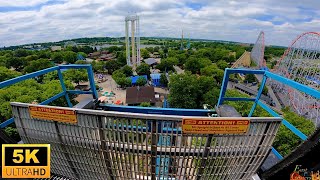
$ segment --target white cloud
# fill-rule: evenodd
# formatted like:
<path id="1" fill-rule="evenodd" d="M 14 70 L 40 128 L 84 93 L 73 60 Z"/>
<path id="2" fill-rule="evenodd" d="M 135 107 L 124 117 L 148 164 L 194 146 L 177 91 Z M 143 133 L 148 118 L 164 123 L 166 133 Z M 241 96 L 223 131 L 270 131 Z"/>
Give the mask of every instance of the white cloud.
<path id="1" fill-rule="evenodd" d="M 265 31 L 266 44 L 287 45 L 299 34 L 306 31 L 318 31 L 320 23 L 320 14 L 314 9 L 320 6 L 320 2 L 306 0 L 310 3 L 299 2 L 268 0 L 229 1 L 221 0 L 214 1 L 202 0 L 199 1 L 191 0 L 186 1 L 178 0 L 69 0 L 62 3 L 44 5 L 48 1 L 40 0 L 35 0 L 23 1 L 25 0 L 6 1 L 0 0 L 0 42 L 0 46 L 5 46 L 37 42 L 57 41 L 65 39 L 83 37 L 106 36 L 124 36 L 124 17 L 130 13 L 137 12 L 140 16 L 141 36 L 179 37 L 183 28 L 186 37 L 195 38 L 228 40 L 254 43 L 261 29 Z M 1 7 L 30 7 L 30 11 L 19 11 L 19 9 L 7 11 Z M 35 10 L 31 7 L 41 5 L 41 7 Z M 191 4 L 197 4 L 201 7 L 195 8 Z"/>
<path id="2" fill-rule="evenodd" d="M 50 0 L 0 0 L 0 7 L 24 7 L 28 6 L 28 7 L 37 5 L 45 3 L 49 1 Z"/>

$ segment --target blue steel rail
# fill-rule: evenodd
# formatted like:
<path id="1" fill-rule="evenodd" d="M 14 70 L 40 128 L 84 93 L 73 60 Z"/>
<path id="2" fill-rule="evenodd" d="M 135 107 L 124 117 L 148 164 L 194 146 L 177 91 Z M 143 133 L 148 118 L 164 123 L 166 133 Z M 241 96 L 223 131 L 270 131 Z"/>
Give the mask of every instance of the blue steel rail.
<path id="1" fill-rule="evenodd" d="M 252 107 L 248 116 L 249 117 L 251 117 L 254 112 L 254 111 L 257 106 L 258 105 L 268 112 L 270 114 L 275 117 L 281 117 L 281 116 L 261 101 L 260 100 L 261 95 L 266 82 L 268 78 L 274 80 L 298 90 L 316 98 L 320 99 L 320 92 L 314 89 L 302 84 L 298 83 L 294 81 L 272 73 L 268 71 L 262 70 L 237 69 L 232 69 L 226 68 L 222 85 L 218 102 L 218 105 L 222 105 L 224 101 L 253 101 L 254 103 Z M 225 97 L 225 95 L 230 74 L 237 74 L 235 73 L 250 74 L 258 74 L 263 75 L 263 79 L 261 83 L 261 86 L 258 91 L 256 98 L 249 98 Z M 304 141 L 307 139 L 307 136 L 287 121 L 288 120 L 283 119 L 282 124 L 301 139 Z M 282 154 L 278 153 L 276 149 L 272 148 L 272 152 L 280 159 L 283 159 Z"/>
<path id="2" fill-rule="evenodd" d="M 92 94 L 94 99 L 98 99 L 98 94 L 95 87 L 94 76 L 91 65 L 59 65 L 61 66 L 57 66 L 45 69 L 14 78 L 6 81 L 0 82 L 0 89 L 11 85 L 28 79 L 34 78 L 38 76 L 43 75 L 50 72 L 57 71 L 60 82 L 62 88 L 62 92 L 40 103 L 40 105 L 46 105 L 50 103 L 59 98 L 64 96 L 67 102 L 69 107 L 73 107 L 69 97 L 69 94 Z M 60 71 L 64 69 L 86 69 L 87 71 L 91 90 L 89 91 L 71 90 L 67 90 L 65 84 L 64 85 L 63 75 Z M 0 128 L 4 128 L 13 123 L 15 119 L 11 118 L 10 119 L 5 121 L 0 124 Z"/>

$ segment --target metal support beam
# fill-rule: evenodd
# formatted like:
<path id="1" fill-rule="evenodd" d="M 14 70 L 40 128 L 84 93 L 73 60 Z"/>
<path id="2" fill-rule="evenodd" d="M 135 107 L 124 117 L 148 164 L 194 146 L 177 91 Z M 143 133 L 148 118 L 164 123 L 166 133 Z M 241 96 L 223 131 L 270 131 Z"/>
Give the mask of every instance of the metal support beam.
<path id="1" fill-rule="evenodd" d="M 45 69 L 35 72 L 24 75 L 11 79 L 4 81 L 0 83 L 0 89 L 4 87 L 9 86 L 16 83 L 23 81 L 27 79 L 33 78 L 53 71 L 60 69 L 59 68 L 58 66 L 54 67 L 53 67 Z"/>
<path id="2" fill-rule="evenodd" d="M 73 106 L 70 100 L 69 96 L 67 92 L 66 87 L 63 80 L 63 76 L 60 69 L 58 71 L 58 75 L 62 89 L 65 95 L 65 98 L 69 107 L 73 107 Z"/>
<path id="3" fill-rule="evenodd" d="M 94 75 L 93 73 L 92 66 L 88 66 L 90 67 L 87 67 L 89 82 L 90 82 L 91 91 L 93 92 L 93 99 L 98 99 L 98 94 L 96 90 L 94 79 Z"/>
<path id="4" fill-rule="evenodd" d="M 267 78 L 265 74 L 263 77 L 262 83 L 261 81 L 261 85 L 260 87 L 254 103 L 252 107 L 248 116 L 249 117 L 251 117 L 253 114 L 259 100 L 263 91 Z"/>
<path id="5" fill-rule="evenodd" d="M 301 84 L 290 79 L 285 78 L 279 75 L 271 73 L 267 71 L 265 72 L 268 77 L 277 81 L 281 82 L 281 83 L 289 86 L 303 92 L 316 98 L 320 99 L 320 95 L 319 91 L 312 88 L 306 85 Z"/>
<path id="6" fill-rule="evenodd" d="M 296 135 L 302 139 L 302 140 L 306 140 L 307 138 L 308 137 L 299 130 L 287 121 L 288 120 L 283 119 L 282 122 L 283 126 L 284 125 Z M 262 102 L 260 101 L 258 101 L 258 106 L 259 104 L 262 108 L 275 117 L 282 117 L 274 111 L 269 107 Z"/>
<path id="7" fill-rule="evenodd" d="M 229 73 L 227 68 L 225 71 L 223 80 L 221 88 L 219 97 L 218 102 L 218 106 L 223 104 L 225 95 L 226 92 L 229 79 Z"/>

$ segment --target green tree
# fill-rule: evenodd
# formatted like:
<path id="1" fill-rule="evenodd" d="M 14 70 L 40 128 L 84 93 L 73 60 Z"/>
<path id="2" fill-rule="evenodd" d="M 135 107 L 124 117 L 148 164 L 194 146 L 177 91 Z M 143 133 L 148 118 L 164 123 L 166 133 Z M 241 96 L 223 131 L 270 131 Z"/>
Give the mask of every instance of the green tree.
<path id="1" fill-rule="evenodd" d="M 93 48 L 89 46 L 81 46 L 77 48 L 79 49 L 78 50 L 81 52 L 85 52 L 83 53 L 88 54 L 94 52 Z"/>
<path id="2" fill-rule="evenodd" d="M 185 65 L 185 70 L 191 71 L 194 74 L 199 73 L 201 68 L 203 68 L 207 66 L 210 66 L 212 64 L 210 60 L 207 58 L 198 58 L 194 56 L 190 56 L 186 62 Z"/>
<path id="3" fill-rule="evenodd" d="M 14 51 L 14 56 L 17 57 L 25 57 L 31 54 L 30 52 L 24 49 L 18 49 Z"/>
<path id="4" fill-rule="evenodd" d="M 11 79 L 18 76 L 22 75 L 21 73 L 13 70 L 11 70 L 5 67 L 1 67 L 0 65 L 0 82 L 10 79 Z"/>
<path id="5" fill-rule="evenodd" d="M 126 76 L 121 69 L 117 70 L 112 73 L 112 78 L 115 79 L 123 77 L 127 77 Z"/>
<path id="6" fill-rule="evenodd" d="M 82 69 L 70 69 L 68 70 L 63 72 L 63 75 L 65 79 L 73 82 L 79 85 L 80 82 L 83 82 L 88 81 L 88 75 L 86 70 Z"/>
<path id="7" fill-rule="evenodd" d="M 146 47 L 145 49 L 151 53 L 155 52 L 154 51 L 154 48 L 152 47 Z"/>
<path id="8" fill-rule="evenodd" d="M 203 99 L 204 103 L 202 104 L 208 104 L 212 106 L 213 108 L 216 104 L 217 106 L 217 104 L 219 97 L 220 93 L 220 89 L 216 87 L 216 88 L 211 89 L 208 91 L 203 95 Z"/>
<path id="9" fill-rule="evenodd" d="M 115 81 L 116 83 L 122 87 L 127 87 L 131 86 L 131 78 L 125 76 L 127 75 L 124 74 L 122 69 L 120 69 L 115 71 L 114 71 L 112 75 L 112 77 Z"/>
<path id="10" fill-rule="evenodd" d="M 112 72 L 121 68 L 121 64 L 120 66 L 119 61 L 113 60 L 109 60 L 111 61 L 108 61 L 104 64 L 105 68 L 108 72 L 108 74 L 111 74 L 114 73 Z"/>
<path id="11" fill-rule="evenodd" d="M 234 107 L 243 117 L 247 117 L 248 116 L 250 111 L 253 104 L 253 102 L 241 101 L 227 101 L 226 104 L 227 104 Z M 236 90 L 232 89 L 226 91 L 226 97 L 239 97 L 250 98 L 250 96 L 246 94 L 241 93 Z M 270 117 L 270 114 L 263 109 L 259 106 L 257 106 L 253 114 L 254 117 Z"/>
<path id="12" fill-rule="evenodd" d="M 92 61 L 91 65 L 92 65 L 94 72 L 104 72 L 105 68 L 105 63 L 102 61 Z"/>
<path id="13" fill-rule="evenodd" d="M 119 62 L 120 67 L 126 65 L 127 64 L 126 57 L 126 53 L 123 51 L 118 51 L 120 52 L 117 52 L 116 56 L 118 64 Z"/>
<path id="14" fill-rule="evenodd" d="M 160 76 L 160 80 L 159 80 L 161 85 L 165 87 L 169 86 L 168 85 L 168 80 L 165 74 L 163 72 Z"/>
<path id="15" fill-rule="evenodd" d="M 210 66 L 206 66 L 206 67 L 200 69 L 200 74 L 206 76 L 213 76 L 218 68 L 216 64 L 211 64 Z"/>
<path id="16" fill-rule="evenodd" d="M 143 85 L 147 84 L 147 82 L 145 78 L 143 77 L 139 77 L 136 82 L 136 85 L 139 86 L 145 86 Z"/>
<path id="17" fill-rule="evenodd" d="M 1 66 L 5 67 L 10 68 L 9 59 L 7 56 L 0 56 L 0 66 Z"/>
<path id="18" fill-rule="evenodd" d="M 228 68 L 228 63 L 227 62 L 223 60 L 220 60 L 216 63 L 217 65 L 220 69 L 225 70 L 225 68 Z"/>
<path id="19" fill-rule="evenodd" d="M 302 141 L 299 137 L 294 134 L 287 128 L 283 125 L 281 125 L 279 131 L 276 136 L 275 140 L 273 144 L 274 148 L 283 156 L 285 156 L 291 153 Z M 312 121 L 309 120 L 293 112 L 288 108 L 285 108 L 282 110 L 284 119 L 285 119 L 303 133 L 308 136 L 312 134 L 315 130 L 315 126 Z"/>
<path id="20" fill-rule="evenodd" d="M 121 68 L 123 69 L 121 69 L 124 74 L 128 77 L 128 76 L 132 76 L 133 74 L 132 67 L 131 67 L 127 65 L 126 65 Z"/>
<path id="21" fill-rule="evenodd" d="M 181 66 L 184 64 L 185 64 L 185 63 L 187 59 L 187 55 L 184 53 L 180 53 L 182 54 L 177 54 L 176 57 L 178 60 L 178 65 Z"/>
<path id="22" fill-rule="evenodd" d="M 31 61 L 39 59 L 40 58 L 36 55 L 29 55 L 24 59 L 27 61 Z"/>
<path id="23" fill-rule="evenodd" d="M 73 64 L 89 64 L 89 63 L 83 60 L 78 60 Z"/>
<path id="24" fill-rule="evenodd" d="M 64 52 L 63 53 L 63 59 L 65 62 L 70 63 L 72 64 L 76 62 L 77 58 L 77 54 L 75 52 L 71 51 L 66 51 Z"/>
<path id="25" fill-rule="evenodd" d="M 14 68 L 18 71 L 21 71 L 23 68 L 27 63 L 24 58 L 14 57 L 13 57 L 9 59 L 8 60 L 7 62 L 9 67 L 13 67 Z"/>
<path id="26" fill-rule="evenodd" d="M 120 85 L 122 87 L 127 87 L 131 86 L 131 79 L 127 77 L 122 77 L 114 79 L 118 85 Z"/>
<path id="27" fill-rule="evenodd" d="M 224 71 L 220 69 L 216 69 L 214 72 L 213 76 L 217 83 L 220 84 L 222 83 L 224 75 Z"/>
<path id="28" fill-rule="evenodd" d="M 11 70 L 5 67 L 0 66 L 0 82 L 10 79 L 12 79 L 13 78 L 21 75 L 22 74 L 16 71 Z"/>
<path id="29" fill-rule="evenodd" d="M 43 82 L 48 82 L 54 80 L 58 80 L 59 78 L 58 77 L 58 73 L 55 71 L 51 72 L 50 72 L 44 75 L 43 80 Z"/>
<path id="30" fill-rule="evenodd" d="M 53 64 L 47 59 L 40 59 L 32 61 L 31 61 L 29 65 L 25 66 L 23 70 L 25 73 L 29 73 L 37 71 L 48 68 L 53 66 Z"/>
<path id="31" fill-rule="evenodd" d="M 155 46 L 154 48 L 154 52 L 159 52 L 160 49 L 159 46 Z"/>
<path id="32" fill-rule="evenodd" d="M 78 54 L 79 54 L 85 58 L 87 57 L 87 54 L 83 52 L 78 52 Z"/>
<path id="33" fill-rule="evenodd" d="M 168 52 L 168 48 L 166 47 L 165 46 L 163 50 L 164 54 L 167 54 Z"/>
<path id="34" fill-rule="evenodd" d="M 245 77 L 245 81 L 249 83 L 256 82 L 257 80 L 254 74 L 246 74 Z"/>
<path id="35" fill-rule="evenodd" d="M 168 97 L 168 101 L 169 101 L 171 107 L 178 108 L 198 108 L 197 98 L 198 94 L 197 79 L 196 75 L 193 75 L 189 73 L 186 73 L 182 74 L 175 74 L 170 77 L 170 84 L 169 82 L 170 93 Z"/>
<path id="36" fill-rule="evenodd" d="M 138 75 L 147 75 L 148 77 L 149 78 L 150 78 L 150 74 L 151 74 L 150 70 L 150 66 L 148 64 L 144 63 L 141 64 L 141 65 L 136 68 L 136 71 Z"/>
<path id="37" fill-rule="evenodd" d="M 151 106 L 150 102 L 142 102 L 142 104 L 141 102 L 139 106 L 144 107 L 151 107 Z"/>
<path id="38" fill-rule="evenodd" d="M 162 59 L 160 63 L 156 66 L 156 68 L 163 72 L 174 71 L 174 70 L 173 66 L 175 62 L 173 61 L 175 60 L 163 59 Z"/>
<path id="39" fill-rule="evenodd" d="M 10 86 L 6 88 L 0 89 L 0 122 L 9 119 L 12 115 L 11 107 L 9 102 L 17 102 L 30 103 L 35 100 L 38 102 L 42 102 L 57 94 L 63 91 L 62 90 L 61 85 L 59 80 L 53 80 L 48 82 L 38 83 L 33 79 L 29 79 Z M 20 138 L 16 130 L 13 126 L 9 126 L 9 128 L 4 129 L 12 139 L 13 138 L 19 142 Z M 56 100 L 48 105 L 67 106 L 67 104 L 63 97 Z M 70 90 L 74 89 L 73 85 L 69 81 L 65 81 L 66 88 Z M 72 100 L 72 104 L 76 102 Z"/>
<path id="40" fill-rule="evenodd" d="M 62 63 L 64 59 L 63 54 L 60 52 L 54 52 L 53 54 L 52 52 L 51 59 L 52 61 L 56 63 Z"/>
<path id="41" fill-rule="evenodd" d="M 37 52 L 38 58 L 40 58 L 49 59 L 51 56 L 51 51 L 49 50 L 42 50 Z"/>
<path id="42" fill-rule="evenodd" d="M 151 57 L 150 56 L 149 51 L 145 49 L 142 48 L 141 51 L 141 55 L 143 58 L 144 59 Z"/>
<path id="43" fill-rule="evenodd" d="M 111 53 L 115 53 L 114 52 L 122 50 L 121 49 L 121 47 L 115 46 L 111 46 L 106 49 Z"/>

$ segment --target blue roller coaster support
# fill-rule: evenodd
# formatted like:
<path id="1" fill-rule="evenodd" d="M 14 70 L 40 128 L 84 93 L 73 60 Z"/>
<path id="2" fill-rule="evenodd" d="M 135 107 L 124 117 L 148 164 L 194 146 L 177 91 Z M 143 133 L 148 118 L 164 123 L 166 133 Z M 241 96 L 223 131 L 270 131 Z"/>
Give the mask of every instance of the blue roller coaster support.
<path id="1" fill-rule="evenodd" d="M 320 99 L 320 92 L 314 89 L 302 84 L 296 82 L 292 80 L 288 79 L 276 74 L 274 74 L 266 70 L 260 70 L 238 69 L 232 69 L 226 68 L 218 102 L 218 105 L 222 105 L 224 101 L 254 101 L 254 103 L 250 111 L 249 116 L 249 118 L 253 114 L 255 109 L 258 105 L 268 112 L 270 114 L 275 117 L 281 117 L 279 114 L 274 111 L 268 106 L 261 101 L 260 100 L 263 88 L 265 85 L 267 78 L 274 80 L 298 90 L 316 98 Z M 235 73 L 250 74 L 262 74 L 263 76 L 262 85 L 259 90 L 258 93 L 257 97 L 254 99 L 251 98 L 225 97 L 226 92 L 230 74 L 237 74 Z M 288 120 L 282 119 L 282 124 L 301 139 L 305 141 L 308 137 L 287 121 Z M 277 152 L 276 149 L 272 148 L 272 152 L 279 158 L 277 159 L 281 159 L 283 158 L 280 153 Z"/>
<path id="2" fill-rule="evenodd" d="M 88 93 L 92 94 L 93 98 L 96 99 L 98 98 L 98 94 L 95 87 L 94 79 L 94 75 L 92 70 L 92 66 L 87 64 L 85 65 L 76 64 L 72 65 L 65 65 L 57 66 L 45 69 L 14 78 L 6 81 L 0 82 L 0 89 L 14 84 L 28 79 L 35 78 L 41 75 L 43 75 L 50 72 L 57 71 L 61 86 L 62 90 L 62 92 L 40 103 L 42 105 L 46 105 L 50 103 L 59 98 L 64 96 L 67 102 L 69 107 L 73 106 L 70 101 L 69 94 L 88 94 Z M 80 91 L 76 91 L 74 90 L 68 91 L 66 88 L 63 80 L 63 76 L 61 72 L 61 70 L 65 70 L 63 69 L 86 69 L 88 74 L 88 78 L 90 83 L 91 92 Z M 10 118 L 10 119 L 0 124 L 0 128 L 4 128 L 14 122 L 14 118 Z"/>

